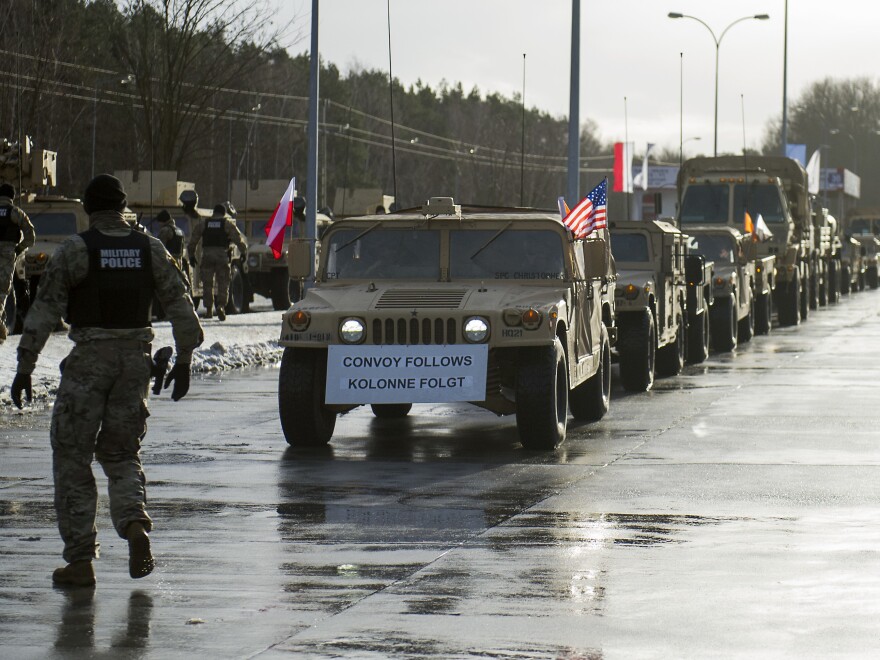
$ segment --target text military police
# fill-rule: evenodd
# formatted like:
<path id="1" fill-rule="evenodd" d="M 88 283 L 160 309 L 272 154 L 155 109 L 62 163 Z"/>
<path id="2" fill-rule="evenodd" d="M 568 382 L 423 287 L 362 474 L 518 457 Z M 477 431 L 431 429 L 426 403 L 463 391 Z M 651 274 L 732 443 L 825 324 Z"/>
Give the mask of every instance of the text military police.
<path id="1" fill-rule="evenodd" d="M 8 330 L 5 324 L 2 312 L 12 286 L 15 260 L 23 252 L 34 245 L 35 235 L 33 226 L 25 212 L 13 203 L 15 191 L 12 185 L 5 183 L 0 186 L 0 344 L 7 338 Z"/>
<path id="2" fill-rule="evenodd" d="M 196 225 L 192 233 L 188 247 L 191 263 L 195 262 L 195 250 L 201 240 L 202 247 L 201 261 L 198 265 L 203 288 L 203 297 L 206 309 L 206 318 L 211 318 L 214 308 L 220 321 L 226 318 L 225 309 L 228 298 L 231 275 L 229 248 L 234 243 L 241 251 L 243 262 L 246 262 L 247 246 L 245 239 L 232 218 L 227 216 L 225 206 L 221 204 L 215 206 L 211 217 Z M 213 290 L 216 277 L 216 291 Z"/>
<path id="3" fill-rule="evenodd" d="M 150 320 L 153 295 L 161 302 L 171 322 L 177 350 L 177 361 L 165 381 L 166 388 L 173 382 L 172 400 L 179 400 L 188 392 L 192 351 L 203 342 L 203 334 L 180 273 L 164 246 L 156 239 L 131 228 L 122 214 L 127 199 L 120 180 L 104 173 L 94 178 L 85 189 L 83 205 L 90 219 L 90 229 L 64 241 L 54 253 L 27 316 L 18 349 L 18 369 L 11 391 L 13 402 L 21 408 L 23 392 L 31 399 L 31 376 L 39 353 L 61 317 L 66 317 L 75 346 L 64 362 L 50 428 L 55 488 L 55 507 L 67 565 L 54 571 L 52 580 L 59 585 L 87 586 L 96 583 L 92 560 L 99 556 L 95 522 L 97 494 L 91 463 L 96 457 L 108 478 L 111 520 L 119 536 L 129 541 L 129 574 L 134 578 L 144 577 L 154 569 L 148 536 L 152 522 L 145 508 L 145 478 L 139 458 L 140 444 L 146 432 L 148 386 L 154 367 L 150 354 L 153 333 Z"/>

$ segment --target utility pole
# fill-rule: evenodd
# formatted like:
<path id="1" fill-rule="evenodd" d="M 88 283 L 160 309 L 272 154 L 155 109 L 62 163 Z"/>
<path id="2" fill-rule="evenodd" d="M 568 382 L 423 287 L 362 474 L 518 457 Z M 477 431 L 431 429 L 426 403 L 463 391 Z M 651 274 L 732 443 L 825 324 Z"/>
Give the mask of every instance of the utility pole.
<path id="1" fill-rule="evenodd" d="M 580 133 L 579 126 L 579 85 L 580 75 L 579 62 L 580 40 L 580 0 L 572 0 L 571 52 L 570 61 L 570 104 L 568 134 L 569 139 L 567 169 L 568 170 L 566 196 L 572 207 L 580 201 L 579 192 Z"/>

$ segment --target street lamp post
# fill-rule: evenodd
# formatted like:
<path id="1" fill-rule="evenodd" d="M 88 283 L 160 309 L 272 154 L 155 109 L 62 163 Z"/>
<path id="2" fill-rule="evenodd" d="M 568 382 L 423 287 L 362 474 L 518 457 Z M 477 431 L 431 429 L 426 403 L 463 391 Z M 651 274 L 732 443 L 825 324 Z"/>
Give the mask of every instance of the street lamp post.
<path id="1" fill-rule="evenodd" d="M 701 136 L 694 136 L 685 139 L 681 142 L 680 147 L 680 165 L 683 160 L 683 153 L 684 145 L 691 141 L 697 141 L 701 140 Z"/>
<path id="2" fill-rule="evenodd" d="M 668 17 L 674 19 L 685 18 L 689 18 L 698 22 L 708 29 L 716 45 L 715 72 L 714 122 L 714 145 L 713 154 L 717 157 L 718 127 L 718 101 L 719 79 L 719 63 L 720 45 L 726 33 L 736 24 L 748 20 L 765 20 L 769 19 L 769 14 L 759 14 L 740 18 L 732 22 L 722 31 L 720 36 L 716 37 L 715 33 L 709 25 L 702 20 L 694 16 L 676 12 L 669 12 Z"/>
<path id="3" fill-rule="evenodd" d="M 854 162 L 853 165 L 853 172 L 856 173 L 858 172 L 858 145 L 856 140 L 854 136 L 850 133 L 844 132 L 837 128 L 832 128 L 827 132 L 831 135 L 845 135 L 852 141 L 853 145 Z"/>

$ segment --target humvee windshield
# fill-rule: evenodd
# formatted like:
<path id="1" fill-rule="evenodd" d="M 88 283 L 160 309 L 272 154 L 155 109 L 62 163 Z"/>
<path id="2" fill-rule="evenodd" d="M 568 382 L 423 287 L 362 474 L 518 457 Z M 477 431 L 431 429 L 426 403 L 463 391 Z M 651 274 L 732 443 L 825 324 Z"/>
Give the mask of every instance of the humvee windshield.
<path id="1" fill-rule="evenodd" d="M 647 238 L 644 234 L 635 233 L 633 234 L 614 234 L 611 241 L 611 248 L 612 254 L 616 262 L 648 262 L 650 259 Z"/>
<path id="2" fill-rule="evenodd" d="M 729 206 L 729 186 L 725 184 L 696 184 L 687 187 L 682 203 L 680 215 L 682 224 L 726 224 L 728 220 Z"/>
<path id="3" fill-rule="evenodd" d="M 76 215 L 73 213 L 41 212 L 30 215 L 37 239 L 46 236 L 63 236 L 77 234 Z"/>
<path id="4" fill-rule="evenodd" d="M 266 235 L 265 228 L 269 220 L 261 220 L 259 221 L 251 221 L 248 223 L 250 226 L 247 235 L 250 237 L 265 237 Z"/>
<path id="5" fill-rule="evenodd" d="M 869 235 L 873 233 L 871 220 L 867 219 L 859 219 L 857 220 L 853 220 L 848 224 L 850 235 Z"/>
<path id="6" fill-rule="evenodd" d="M 537 230 L 454 230 L 450 232 L 450 279 L 563 279 L 565 275 L 564 255 L 561 235 L 555 231 Z"/>
<path id="7" fill-rule="evenodd" d="M 333 232 L 329 239 L 329 244 L 322 248 L 327 256 L 325 275 L 328 280 L 354 278 L 427 280 L 438 281 L 440 274 L 440 232 L 435 230 L 395 229 L 382 229 L 373 225 L 374 229 L 346 229 Z"/>
<path id="8" fill-rule="evenodd" d="M 738 184 L 734 186 L 734 220 L 743 220 L 745 211 L 749 212 L 754 221 L 760 213 L 766 223 L 779 223 L 784 222 L 785 218 L 782 200 L 778 188 L 772 185 L 753 183 L 749 184 Z"/>
<path id="9" fill-rule="evenodd" d="M 734 256 L 736 252 L 736 245 L 733 236 L 721 235 L 700 235 L 698 234 L 689 236 L 689 252 L 704 255 L 708 261 L 713 261 L 717 264 L 727 264 L 734 263 Z"/>

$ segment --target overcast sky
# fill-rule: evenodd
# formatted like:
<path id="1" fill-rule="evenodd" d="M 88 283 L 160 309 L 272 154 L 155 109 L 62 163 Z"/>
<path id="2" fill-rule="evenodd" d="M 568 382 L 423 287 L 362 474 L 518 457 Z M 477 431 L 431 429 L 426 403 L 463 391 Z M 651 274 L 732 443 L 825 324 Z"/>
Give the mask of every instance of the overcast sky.
<path id="1" fill-rule="evenodd" d="M 712 154 L 716 46 L 708 29 L 693 19 L 668 19 L 670 10 L 699 17 L 719 36 L 726 27 L 741 17 L 766 13 L 770 20 L 746 20 L 730 28 L 720 46 L 719 151 L 740 151 L 743 143 L 743 104 L 747 145 L 760 147 L 768 120 L 781 117 L 783 81 L 784 0 L 581 0 L 581 121 L 595 119 L 602 139 L 621 142 L 627 133 L 639 154 L 647 141 L 677 150 L 679 142 L 680 97 L 680 65 L 683 61 L 684 138 L 700 137 L 685 144 L 685 155 Z M 522 90 L 525 52 L 525 103 L 560 117 L 568 116 L 570 63 L 571 0 L 390 0 L 393 75 L 407 85 L 420 79 L 434 87 L 443 80 L 510 96 Z M 880 3 L 869 0 L 789 0 L 788 93 L 790 105 L 811 82 L 826 77 L 877 77 L 880 63 Z M 387 0 L 320 0 L 320 56 L 346 72 L 353 67 L 388 69 Z M 293 19 L 302 39 L 289 48 L 294 54 L 308 50 L 311 0 L 279 0 L 279 18 Z"/>

